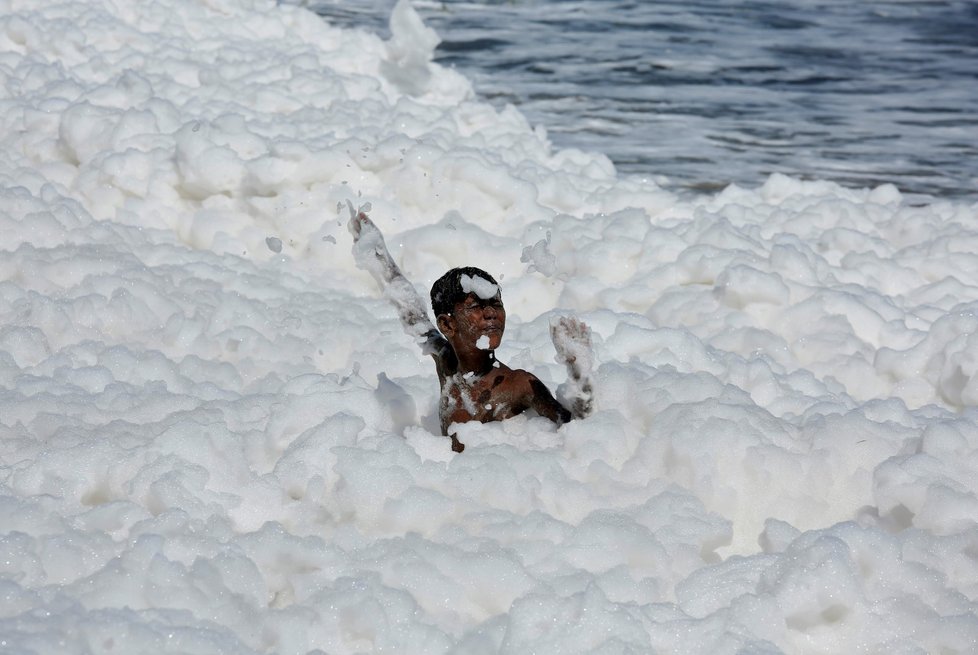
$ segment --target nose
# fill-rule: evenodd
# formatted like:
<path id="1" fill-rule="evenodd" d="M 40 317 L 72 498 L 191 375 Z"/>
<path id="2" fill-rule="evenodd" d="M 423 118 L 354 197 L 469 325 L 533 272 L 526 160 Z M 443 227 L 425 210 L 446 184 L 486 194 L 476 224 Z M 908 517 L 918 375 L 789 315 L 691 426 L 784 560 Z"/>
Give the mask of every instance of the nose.
<path id="1" fill-rule="evenodd" d="M 495 318 L 498 314 L 497 308 L 492 305 L 486 305 L 483 309 L 483 314 L 484 318 Z"/>

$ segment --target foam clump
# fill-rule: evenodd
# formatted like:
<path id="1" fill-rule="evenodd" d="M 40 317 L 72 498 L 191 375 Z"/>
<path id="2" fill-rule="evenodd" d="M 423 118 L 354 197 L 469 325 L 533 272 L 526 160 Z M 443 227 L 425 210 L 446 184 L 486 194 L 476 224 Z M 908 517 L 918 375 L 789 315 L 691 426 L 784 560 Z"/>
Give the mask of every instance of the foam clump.
<path id="1" fill-rule="evenodd" d="M 493 299 L 499 292 L 499 286 L 478 275 L 468 276 L 470 275 L 461 275 L 459 281 L 463 292 L 467 293 L 473 293 L 481 299 Z"/>
<path id="2" fill-rule="evenodd" d="M 0 650 L 12 652 L 541 653 L 648 652 L 728 653 L 973 652 L 978 638 L 977 370 L 978 234 L 975 205 L 938 201 L 908 205 L 893 184 L 862 190 L 780 176 L 709 195 L 683 196 L 617 173 L 603 154 L 556 150 L 512 107 L 498 111 L 474 98 L 469 82 L 431 60 L 436 39 L 407 2 L 398 3 L 388 43 L 364 30 L 341 30 L 288 3 L 190 1 L 46 3 L 10 0 L 0 16 L 0 72 L 10 90 L 0 123 Z M 508 321 L 499 361 L 531 371 L 552 390 L 567 388 L 570 357 L 591 369 L 593 413 L 558 428 L 530 411 L 503 422 L 455 425 L 462 454 L 439 431 L 437 374 L 389 301 L 420 313 L 412 283 L 424 288 L 450 267 L 479 265 L 505 284 Z M 381 232 L 367 230 L 351 255 L 347 206 L 369 210 L 408 280 L 380 297 L 373 283 Z M 554 317 L 574 317 L 591 327 L 586 337 L 550 332 Z M 491 300 L 501 288 L 477 276 L 462 281 L 466 291 Z"/>
<path id="3" fill-rule="evenodd" d="M 429 65 L 440 39 L 435 31 L 425 25 L 408 0 L 399 0 L 392 9 L 389 25 L 392 37 L 386 44 L 387 57 L 381 64 L 381 73 L 401 91 L 409 95 L 422 95 L 426 90 L 432 76 L 432 70 Z"/>

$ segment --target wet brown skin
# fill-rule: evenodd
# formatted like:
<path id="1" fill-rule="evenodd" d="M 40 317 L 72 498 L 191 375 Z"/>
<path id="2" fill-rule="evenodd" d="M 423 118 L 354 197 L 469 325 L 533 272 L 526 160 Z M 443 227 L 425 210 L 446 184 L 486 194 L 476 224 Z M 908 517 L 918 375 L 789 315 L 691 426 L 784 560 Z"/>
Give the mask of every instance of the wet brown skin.
<path id="1" fill-rule="evenodd" d="M 442 417 L 443 431 L 452 423 L 476 420 L 484 423 L 513 417 L 531 408 L 559 424 L 569 419 L 569 413 L 555 401 L 546 386 L 533 375 L 523 370 L 510 368 L 502 363 L 492 372 L 467 384 L 446 385 L 443 400 L 445 412 Z M 463 393 L 469 402 L 463 400 Z"/>
<path id="2" fill-rule="evenodd" d="M 450 424 L 476 420 L 483 423 L 513 417 L 531 408 L 559 425 L 571 419 L 570 413 L 556 401 L 544 384 L 532 374 L 520 369 L 513 369 L 495 359 L 494 351 L 499 346 L 505 327 L 506 312 L 500 298 L 482 299 L 471 293 L 464 300 L 456 304 L 451 314 L 442 314 L 437 317 L 438 327 L 453 349 L 457 363 L 453 370 L 438 370 L 442 394 L 440 408 L 442 434 L 448 434 Z M 460 453 L 464 447 L 452 433 L 453 449 Z M 481 336 L 488 337 L 488 346 L 480 349 L 476 344 Z"/>

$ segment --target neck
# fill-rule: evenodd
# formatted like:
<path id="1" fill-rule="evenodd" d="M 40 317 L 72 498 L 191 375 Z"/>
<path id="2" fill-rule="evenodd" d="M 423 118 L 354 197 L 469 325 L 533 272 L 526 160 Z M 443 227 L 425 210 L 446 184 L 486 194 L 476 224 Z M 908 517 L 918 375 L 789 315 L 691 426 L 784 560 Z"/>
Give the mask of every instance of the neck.
<path id="1" fill-rule="evenodd" d="M 496 359 L 492 351 L 484 350 L 479 350 L 462 353 L 456 352 L 459 364 L 458 368 L 460 373 L 465 374 L 470 372 L 479 375 L 483 375 L 487 373 L 492 369 Z"/>

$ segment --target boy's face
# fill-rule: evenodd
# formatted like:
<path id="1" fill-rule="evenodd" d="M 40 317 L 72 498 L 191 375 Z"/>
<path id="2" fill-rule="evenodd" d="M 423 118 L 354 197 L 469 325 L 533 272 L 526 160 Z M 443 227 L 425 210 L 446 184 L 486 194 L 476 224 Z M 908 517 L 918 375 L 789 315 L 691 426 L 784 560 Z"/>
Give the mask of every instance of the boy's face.
<path id="1" fill-rule="evenodd" d="M 483 299 L 474 294 L 470 293 L 461 301 L 456 304 L 451 315 L 443 314 L 438 317 L 438 327 L 456 350 L 464 349 L 494 350 L 498 348 L 505 328 L 506 312 L 499 294 L 492 298 Z"/>

